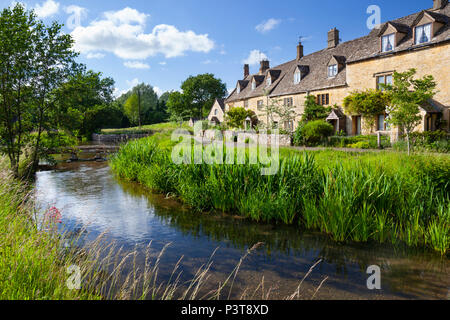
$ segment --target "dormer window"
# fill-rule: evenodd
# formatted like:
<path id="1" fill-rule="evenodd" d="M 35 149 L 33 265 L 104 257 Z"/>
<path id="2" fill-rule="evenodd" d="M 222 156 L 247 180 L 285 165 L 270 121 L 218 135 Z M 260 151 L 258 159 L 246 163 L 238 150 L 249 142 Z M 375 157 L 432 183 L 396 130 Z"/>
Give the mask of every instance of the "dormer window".
<path id="1" fill-rule="evenodd" d="M 423 25 L 422 25 L 415 28 L 415 43 L 416 45 L 426 43 L 431 41 L 431 37 L 432 25 L 431 23 Z"/>
<path id="2" fill-rule="evenodd" d="M 240 94 L 241 90 L 240 85 L 238 85 L 237 88 L 237 93 Z"/>
<path id="3" fill-rule="evenodd" d="M 301 73 L 300 71 L 296 71 L 294 74 L 294 84 L 299 84 L 301 80 Z"/>
<path id="4" fill-rule="evenodd" d="M 338 72 L 338 66 L 339 65 L 336 64 L 328 66 L 328 77 L 331 78 L 337 76 Z"/>
<path id="5" fill-rule="evenodd" d="M 269 76 L 268 75 L 266 82 L 266 86 L 268 87 L 272 85 L 272 78 Z"/>
<path id="6" fill-rule="evenodd" d="M 395 48 L 395 34 L 390 34 L 388 35 L 382 36 L 382 52 L 389 52 L 394 50 Z"/>
<path id="7" fill-rule="evenodd" d="M 255 79 L 253 79 L 252 84 L 252 90 L 255 90 L 257 86 Z"/>

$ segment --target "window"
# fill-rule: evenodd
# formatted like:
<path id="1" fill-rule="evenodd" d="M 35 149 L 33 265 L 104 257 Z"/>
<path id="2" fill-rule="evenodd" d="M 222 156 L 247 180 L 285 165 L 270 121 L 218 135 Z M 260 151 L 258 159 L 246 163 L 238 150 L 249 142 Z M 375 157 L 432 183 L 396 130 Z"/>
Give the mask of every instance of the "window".
<path id="1" fill-rule="evenodd" d="M 386 118 L 385 114 L 382 114 L 378 116 L 378 131 L 385 131 L 386 129 Z"/>
<path id="2" fill-rule="evenodd" d="M 294 84 L 299 84 L 301 80 L 301 73 L 300 71 L 296 71 L 294 74 Z"/>
<path id="3" fill-rule="evenodd" d="M 285 121 L 284 124 L 284 129 L 288 131 L 293 132 L 294 130 L 294 123 L 291 119 L 290 121 Z"/>
<path id="4" fill-rule="evenodd" d="M 276 121 L 273 122 L 273 127 L 274 129 L 278 129 L 279 125 L 280 124 Z"/>
<path id="5" fill-rule="evenodd" d="M 252 82 L 252 90 L 255 90 L 256 88 L 257 87 L 256 82 L 254 79 Z"/>
<path id="6" fill-rule="evenodd" d="M 272 80 L 270 76 L 269 76 L 266 81 L 266 85 L 267 87 L 271 86 L 272 82 Z"/>
<path id="7" fill-rule="evenodd" d="M 257 110 L 262 111 L 264 109 L 263 100 L 258 100 L 257 103 Z"/>
<path id="8" fill-rule="evenodd" d="M 389 34 L 391 35 L 386 35 L 382 37 L 382 52 L 386 52 L 393 51 L 395 48 L 395 34 Z"/>
<path id="9" fill-rule="evenodd" d="M 362 133 L 362 118 L 361 116 L 357 116 L 355 119 L 355 135 L 361 135 Z"/>
<path id="10" fill-rule="evenodd" d="M 237 87 L 237 93 L 239 94 L 241 91 L 241 89 L 239 85 Z"/>
<path id="11" fill-rule="evenodd" d="M 218 111 L 219 110 L 215 109 L 214 114 L 216 117 L 218 115 Z"/>
<path id="12" fill-rule="evenodd" d="M 284 106 L 291 107 L 293 106 L 293 98 L 285 98 L 284 101 Z"/>
<path id="13" fill-rule="evenodd" d="M 321 94 L 316 97 L 316 103 L 323 106 L 325 105 L 329 105 L 329 94 Z"/>
<path id="14" fill-rule="evenodd" d="M 393 76 L 391 75 L 385 75 L 381 76 L 378 76 L 377 79 L 377 89 L 380 90 L 384 91 L 385 90 L 381 87 L 382 83 L 384 85 L 392 85 L 393 83 Z"/>
<path id="15" fill-rule="evenodd" d="M 337 65 L 332 65 L 328 66 L 328 77 L 335 77 L 338 73 L 338 65 L 336 64 Z"/>
<path id="16" fill-rule="evenodd" d="M 426 43 L 431 41 L 431 22 L 430 24 L 426 24 L 415 28 L 415 43 L 416 45 Z"/>

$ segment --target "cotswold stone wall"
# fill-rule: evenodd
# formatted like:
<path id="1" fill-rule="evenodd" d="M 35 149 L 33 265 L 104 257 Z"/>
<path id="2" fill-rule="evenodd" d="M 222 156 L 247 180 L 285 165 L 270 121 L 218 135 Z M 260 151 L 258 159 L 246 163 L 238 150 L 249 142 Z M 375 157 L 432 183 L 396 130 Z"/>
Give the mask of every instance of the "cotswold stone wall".
<path id="1" fill-rule="evenodd" d="M 131 140 L 139 139 L 147 137 L 153 135 L 150 133 L 146 133 L 148 134 L 113 134 L 109 135 L 95 134 L 92 135 L 92 139 L 94 142 L 109 143 L 116 143 L 125 142 Z"/>
<path id="2" fill-rule="evenodd" d="M 226 141 L 224 142 L 228 142 L 247 143 L 252 144 L 257 142 L 260 144 L 272 145 L 276 141 L 272 141 L 273 135 L 258 135 L 260 134 L 250 132 L 228 131 L 222 133 L 222 137 L 217 137 L 217 131 L 212 130 L 208 130 L 203 133 L 202 139 L 203 137 L 204 142 L 215 141 L 221 139 Z M 288 135 L 276 135 L 280 147 L 287 147 L 292 145 L 292 138 Z"/>

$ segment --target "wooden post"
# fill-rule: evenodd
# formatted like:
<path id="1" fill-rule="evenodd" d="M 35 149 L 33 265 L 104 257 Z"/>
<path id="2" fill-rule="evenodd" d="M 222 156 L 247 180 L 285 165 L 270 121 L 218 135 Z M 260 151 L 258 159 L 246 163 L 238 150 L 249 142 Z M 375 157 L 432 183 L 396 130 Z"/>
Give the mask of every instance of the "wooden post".
<path id="1" fill-rule="evenodd" d="M 378 131 L 377 134 L 377 138 L 378 148 L 381 149 L 381 132 Z"/>

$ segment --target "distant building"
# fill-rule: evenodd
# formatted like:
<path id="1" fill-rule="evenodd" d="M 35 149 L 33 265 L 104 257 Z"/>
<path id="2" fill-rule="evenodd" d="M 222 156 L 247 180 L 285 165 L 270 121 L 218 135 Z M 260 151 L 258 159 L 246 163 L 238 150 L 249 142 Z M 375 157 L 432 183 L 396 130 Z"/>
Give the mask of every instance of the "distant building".
<path id="1" fill-rule="evenodd" d="M 213 124 L 218 125 L 224 122 L 225 110 L 225 103 L 224 99 L 216 99 L 213 106 L 211 111 L 208 117 L 209 122 Z"/>

